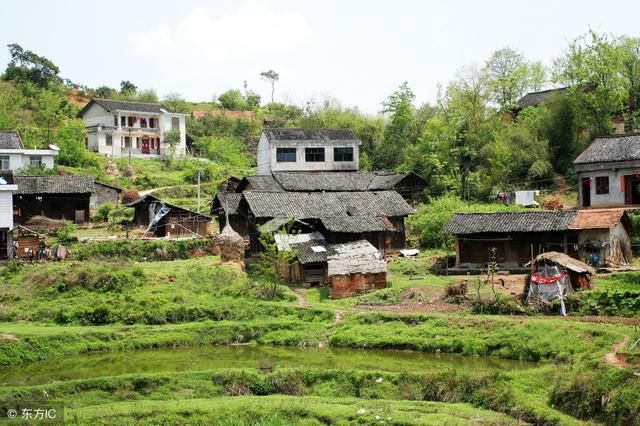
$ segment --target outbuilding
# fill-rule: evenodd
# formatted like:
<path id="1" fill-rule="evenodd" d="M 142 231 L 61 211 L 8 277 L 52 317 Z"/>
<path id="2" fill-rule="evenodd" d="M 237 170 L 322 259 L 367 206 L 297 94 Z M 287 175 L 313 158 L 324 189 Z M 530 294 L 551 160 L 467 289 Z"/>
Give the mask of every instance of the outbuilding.
<path id="1" fill-rule="evenodd" d="M 180 207 L 173 205 L 150 194 L 126 205 L 135 209 L 133 222 L 135 225 L 148 227 L 142 237 L 190 238 L 204 236 L 211 234 L 210 224 L 211 220 L 208 216 Z"/>

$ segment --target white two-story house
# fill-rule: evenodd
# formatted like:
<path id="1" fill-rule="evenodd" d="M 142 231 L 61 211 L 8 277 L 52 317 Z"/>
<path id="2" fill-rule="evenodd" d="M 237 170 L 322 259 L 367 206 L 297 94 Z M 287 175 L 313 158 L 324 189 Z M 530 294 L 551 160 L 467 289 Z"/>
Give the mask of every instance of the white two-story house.
<path id="1" fill-rule="evenodd" d="M 175 155 L 184 155 L 186 151 L 186 139 L 185 114 L 175 113 L 159 103 L 148 103 L 94 98 L 79 112 L 78 117 L 84 120 L 87 131 L 87 148 L 91 151 L 114 157 L 132 155 L 139 157 L 156 157 L 168 154 L 169 145 L 163 140 L 167 131 L 177 128 L 180 132 L 180 140 L 175 149 Z"/>
<path id="2" fill-rule="evenodd" d="M 362 142 L 357 139 L 350 129 L 305 129 L 283 128 L 269 128 L 264 130 L 258 144 L 257 160 L 258 164 L 258 175 L 269 175 L 273 172 L 287 172 L 342 171 L 357 171 L 359 167 L 359 146 Z"/>
<path id="3" fill-rule="evenodd" d="M 50 145 L 48 149 L 25 149 L 21 138 L 18 132 L 9 130 L 0 130 L 0 171 L 13 171 L 30 166 L 37 167 L 50 168 L 54 168 L 54 158 L 59 152 L 59 148 L 54 145 Z"/>
<path id="4" fill-rule="evenodd" d="M 12 248 L 11 231 L 13 228 L 13 216 L 14 212 L 13 205 L 13 195 L 18 189 L 17 185 L 14 183 L 12 173 L 7 171 L 0 171 L 0 260 L 10 258 L 12 253 Z"/>

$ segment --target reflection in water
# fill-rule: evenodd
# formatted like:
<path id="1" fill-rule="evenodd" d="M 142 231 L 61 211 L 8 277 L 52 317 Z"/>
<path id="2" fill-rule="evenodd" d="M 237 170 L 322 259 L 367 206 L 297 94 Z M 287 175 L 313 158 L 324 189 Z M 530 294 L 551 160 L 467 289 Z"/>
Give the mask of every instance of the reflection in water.
<path id="1" fill-rule="evenodd" d="M 446 354 L 432 354 L 410 351 L 382 350 L 366 350 L 343 348 L 311 348 L 256 346 L 203 346 L 198 347 L 171 349 L 167 348 L 117 352 L 96 353 L 59 357 L 22 366 L 6 369 L 0 372 L 0 385 L 29 385 L 46 383 L 57 380 L 68 380 L 127 374 L 198 371 L 234 368 L 254 368 L 266 371 L 279 368 L 309 368 L 350 369 L 421 373 L 453 369 L 469 374 L 530 368 L 536 363 L 488 357 L 476 357 Z"/>

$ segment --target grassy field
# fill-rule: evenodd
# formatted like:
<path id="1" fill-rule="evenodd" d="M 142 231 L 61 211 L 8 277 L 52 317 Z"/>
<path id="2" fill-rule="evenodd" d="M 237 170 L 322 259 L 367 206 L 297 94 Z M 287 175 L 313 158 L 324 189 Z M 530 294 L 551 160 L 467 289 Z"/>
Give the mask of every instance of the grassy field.
<path id="1" fill-rule="evenodd" d="M 326 289 L 307 289 L 262 283 L 234 266 L 224 265 L 214 256 L 159 262 L 122 260 L 109 262 L 92 260 L 1 268 L 0 365 L 7 371 L 43 371 L 41 380 L 2 385 L 0 401 L 40 400 L 44 394 L 66 405 L 66 419 L 79 424 L 181 423 L 198 424 L 381 424 L 506 424 L 580 424 L 588 420 L 610 424 L 635 424 L 640 417 L 640 384 L 632 369 L 609 366 L 604 356 L 626 337 L 627 346 L 617 348 L 624 355 L 640 333 L 627 321 L 594 322 L 578 316 L 571 317 L 474 315 L 468 306 L 458 311 L 408 314 L 374 311 L 388 303 L 406 302 L 407 294 L 441 298 L 443 290 L 458 278 L 434 276 L 428 273 L 429 261 L 413 264 L 401 261 L 392 264 L 389 289 L 342 300 L 328 300 Z M 322 362 L 323 352 L 280 353 L 267 372 L 255 368 L 264 355 L 232 363 L 232 354 L 226 364 L 196 363 L 196 358 L 171 348 L 202 347 L 221 345 L 251 344 L 276 354 L 268 346 L 347 348 L 337 370 Z M 86 353 L 123 353 L 122 368 L 61 380 L 59 356 L 96 372 Z M 373 349 L 411 350 L 420 353 L 461 354 L 460 363 L 445 364 L 436 360 L 414 365 L 399 353 L 377 352 Z M 627 273 L 601 280 L 594 291 L 637 291 L 637 276 Z M 525 360 L 535 362 L 508 370 L 488 368 L 491 359 Z M 146 371 L 134 353 L 126 363 L 127 351 L 167 349 L 149 354 L 146 363 L 159 369 Z M 464 356 L 477 358 L 478 362 L 466 362 Z M 187 367 L 177 370 L 178 358 Z"/>

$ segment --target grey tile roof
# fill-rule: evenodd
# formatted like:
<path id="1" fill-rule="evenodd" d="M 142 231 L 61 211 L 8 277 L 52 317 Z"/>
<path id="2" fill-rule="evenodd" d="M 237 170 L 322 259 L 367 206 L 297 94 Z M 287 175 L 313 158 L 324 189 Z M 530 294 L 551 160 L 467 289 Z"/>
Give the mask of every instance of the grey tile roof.
<path id="1" fill-rule="evenodd" d="M 273 177 L 285 191 L 372 191 L 391 190 L 399 183 L 411 173 L 397 173 L 381 171 L 373 171 L 371 172 L 319 172 L 315 173 L 303 172 L 274 172 Z"/>
<path id="2" fill-rule="evenodd" d="M 48 194 L 86 194 L 95 192 L 94 178 L 91 176 L 78 176 L 67 175 L 63 176 L 14 176 L 15 182 L 18 186 L 17 194 L 27 195 Z"/>
<path id="3" fill-rule="evenodd" d="M 443 233 L 460 235 L 482 233 L 534 232 L 561 231 L 570 229 L 571 224 L 575 218 L 577 213 L 576 211 L 533 211 L 529 212 L 511 212 L 489 213 L 456 213 L 448 223 L 443 227 Z"/>
<path id="4" fill-rule="evenodd" d="M 284 191 L 280 184 L 275 180 L 273 176 L 269 175 L 257 175 L 255 176 L 250 176 L 244 177 L 238 186 L 238 191 L 242 191 L 249 185 L 251 186 L 251 190 L 264 191 L 269 191 L 273 192 Z"/>
<path id="5" fill-rule="evenodd" d="M 214 196 L 214 201 L 212 207 L 212 214 L 216 214 L 218 212 L 214 212 L 218 207 L 222 208 L 226 214 L 234 214 L 238 213 L 240 202 L 242 198 L 242 193 L 223 192 L 219 192 Z"/>
<path id="6" fill-rule="evenodd" d="M 329 217 L 372 216 L 384 217 L 403 216 L 413 213 L 413 210 L 401 196 L 396 191 L 368 192 L 335 192 L 327 193 L 313 192 L 309 193 L 299 192 L 277 192 L 247 191 L 242 194 L 254 215 L 259 218 L 290 217 L 297 219 Z"/>
<path id="7" fill-rule="evenodd" d="M 271 141 L 359 141 L 353 133 L 351 129 L 312 129 L 290 128 L 265 128 L 263 131 L 267 138 Z"/>
<path id="8" fill-rule="evenodd" d="M 0 133 L 0 149 L 24 149 L 22 141 L 17 131 L 3 130 Z"/>
<path id="9" fill-rule="evenodd" d="M 598 137 L 574 160 L 574 165 L 604 162 L 613 162 L 635 160 L 640 160 L 640 134 L 629 134 L 627 135 L 619 135 Z"/>
<path id="10" fill-rule="evenodd" d="M 531 106 L 536 106 L 541 104 L 549 100 L 552 96 L 557 95 L 562 95 L 568 93 L 568 88 L 564 87 L 565 88 L 560 88 L 552 89 L 536 92 L 532 92 L 528 93 L 517 101 L 517 108 L 522 109 Z"/>
<path id="11" fill-rule="evenodd" d="M 319 218 L 327 230 L 334 232 L 352 233 L 373 232 L 393 231 L 395 228 L 386 218 L 371 216 L 336 216 L 332 217 L 325 217 Z"/>
<path id="12" fill-rule="evenodd" d="M 386 262 L 382 257 L 380 253 L 372 244 L 365 240 L 331 245 L 331 248 L 336 252 L 327 256 L 328 269 L 327 272 L 329 276 L 340 275 L 347 275 L 357 273 L 361 273 L 365 274 L 386 272 Z"/>
<path id="13" fill-rule="evenodd" d="M 82 117 L 87 110 L 94 104 L 97 104 L 101 106 L 109 112 L 120 111 L 147 113 L 153 113 L 158 114 L 167 112 L 171 113 L 173 111 L 159 103 L 148 103 L 131 101 L 106 99 L 96 98 L 92 98 L 90 102 L 79 112 L 78 116 Z"/>
<path id="14" fill-rule="evenodd" d="M 336 253 L 334 249 L 323 239 L 318 240 L 312 240 L 292 245 L 292 247 L 297 256 L 298 260 L 301 264 L 318 263 L 327 262 L 327 255 L 335 255 Z M 322 249 L 318 249 L 319 246 Z"/>

